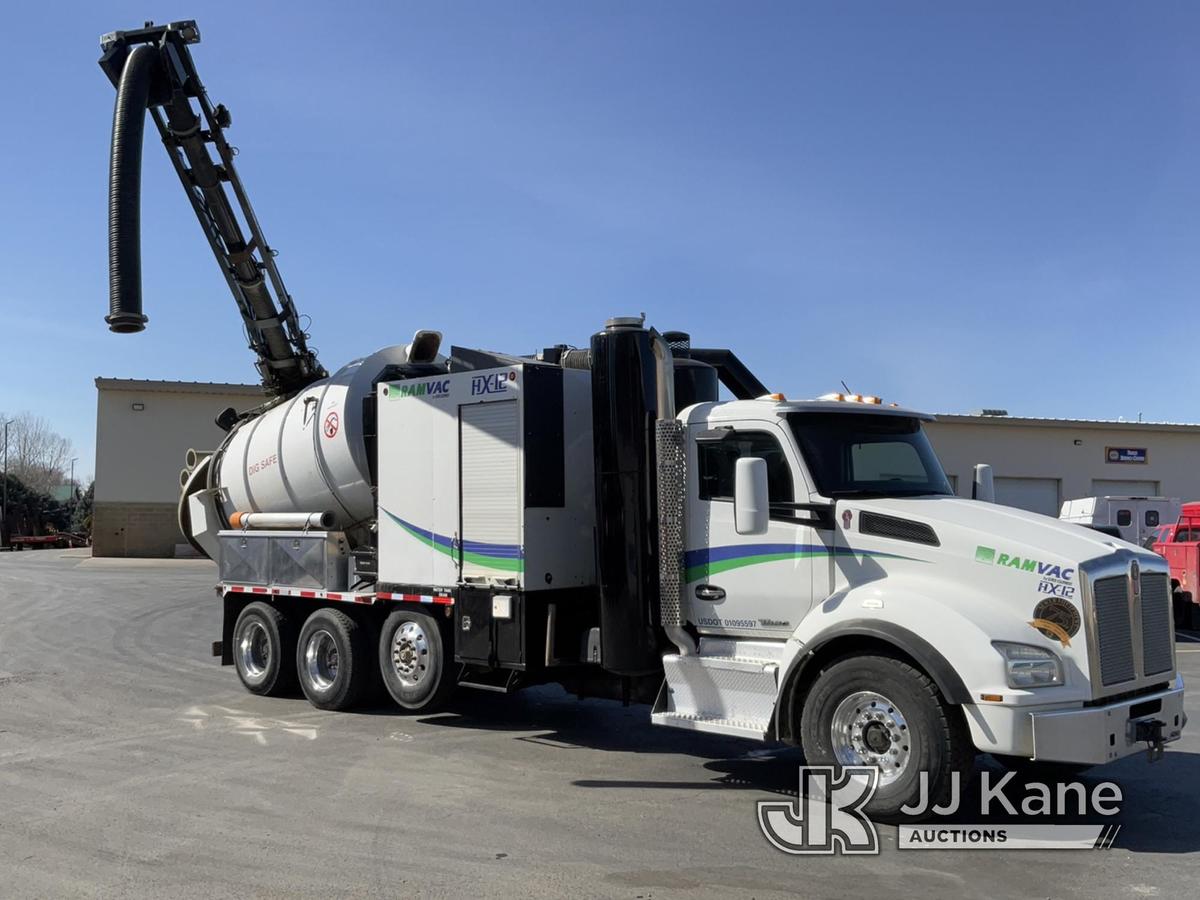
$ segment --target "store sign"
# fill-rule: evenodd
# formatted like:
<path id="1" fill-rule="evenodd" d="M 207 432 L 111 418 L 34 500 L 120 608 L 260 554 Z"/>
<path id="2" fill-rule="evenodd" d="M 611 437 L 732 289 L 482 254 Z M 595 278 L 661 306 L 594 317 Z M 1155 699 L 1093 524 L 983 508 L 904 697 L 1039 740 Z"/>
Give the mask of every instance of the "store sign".
<path id="1" fill-rule="evenodd" d="M 1105 447 L 1105 462 L 1113 463 L 1146 464 L 1148 460 L 1148 450 L 1144 448 L 1131 448 Z"/>

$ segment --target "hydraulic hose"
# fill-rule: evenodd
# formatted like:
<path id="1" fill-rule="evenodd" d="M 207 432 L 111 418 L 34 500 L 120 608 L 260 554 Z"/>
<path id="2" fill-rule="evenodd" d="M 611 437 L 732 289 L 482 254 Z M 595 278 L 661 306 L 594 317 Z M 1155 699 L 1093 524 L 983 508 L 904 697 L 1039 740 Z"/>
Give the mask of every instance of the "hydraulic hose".
<path id="1" fill-rule="evenodd" d="M 109 206 L 109 254 L 110 310 L 105 319 L 113 333 L 134 333 L 144 329 L 147 318 L 142 312 L 140 249 L 140 203 L 141 165 L 144 125 L 153 74 L 158 55 L 157 49 L 149 44 L 132 48 L 124 65 L 117 90 L 114 112 L 110 162 Z"/>

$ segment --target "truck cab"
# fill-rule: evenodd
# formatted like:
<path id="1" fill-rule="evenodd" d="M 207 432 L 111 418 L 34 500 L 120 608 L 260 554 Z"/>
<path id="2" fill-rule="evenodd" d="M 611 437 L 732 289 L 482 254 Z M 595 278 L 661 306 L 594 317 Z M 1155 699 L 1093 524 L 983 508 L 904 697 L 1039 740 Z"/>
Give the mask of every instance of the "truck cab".
<path id="1" fill-rule="evenodd" d="M 1002 756 L 1098 765 L 1178 737 L 1183 726 L 1182 684 L 1175 671 L 1169 573 L 1160 558 L 1120 540 L 1029 512 L 955 497 L 922 428 L 929 415 L 836 395 L 816 401 L 763 400 L 698 404 L 680 413 L 688 439 L 687 521 L 681 618 L 697 644 L 665 659 L 666 683 L 653 715 L 662 724 L 801 743 L 810 764 L 877 766 L 882 773 L 875 811 L 892 811 L 910 790 L 916 769 L 945 774 L 962 762 L 938 746 L 964 746 Z"/>

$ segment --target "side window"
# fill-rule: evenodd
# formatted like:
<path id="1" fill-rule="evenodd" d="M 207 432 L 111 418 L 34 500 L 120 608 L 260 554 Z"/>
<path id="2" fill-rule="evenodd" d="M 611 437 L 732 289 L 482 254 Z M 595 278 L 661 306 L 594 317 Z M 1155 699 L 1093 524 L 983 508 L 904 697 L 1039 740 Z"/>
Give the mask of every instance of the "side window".
<path id="1" fill-rule="evenodd" d="M 732 501 L 734 497 L 734 473 L 736 460 L 743 457 L 758 457 L 764 459 L 767 465 L 769 498 L 771 502 L 792 502 L 794 498 L 791 472 L 787 459 L 779 442 L 773 435 L 761 432 L 739 432 L 733 437 L 717 442 L 702 442 L 697 445 L 699 489 L 700 499 Z"/>
<path id="2" fill-rule="evenodd" d="M 1130 526 L 1132 523 L 1132 511 L 1127 509 L 1118 510 L 1117 517 L 1117 525 L 1120 527 Z"/>
<path id="3" fill-rule="evenodd" d="M 1151 527 L 1155 527 L 1159 525 L 1160 521 L 1159 512 L 1156 510 L 1147 510 L 1144 517 L 1146 526 Z"/>

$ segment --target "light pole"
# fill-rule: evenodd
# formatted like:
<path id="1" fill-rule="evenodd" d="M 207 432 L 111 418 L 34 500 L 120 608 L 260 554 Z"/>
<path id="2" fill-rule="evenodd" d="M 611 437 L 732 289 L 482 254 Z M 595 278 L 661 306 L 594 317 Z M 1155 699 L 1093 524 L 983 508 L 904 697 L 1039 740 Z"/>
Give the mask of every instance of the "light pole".
<path id="1" fill-rule="evenodd" d="M 4 453 L 3 476 L 3 494 L 2 507 L 0 507 L 0 540 L 6 545 L 8 541 L 9 528 L 7 508 L 8 486 L 8 426 L 17 420 L 13 419 L 4 422 Z"/>
<path id="2" fill-rule="evenodd" d="M 76 504 L 76 498 L 74 472 L 75 463 L 78 458 L 71 458 L 70 491 L 69 497 L 72 520 L 74 515 Z M 70 528 L 72 523 L 68 523 L 68 528 Z"/>

